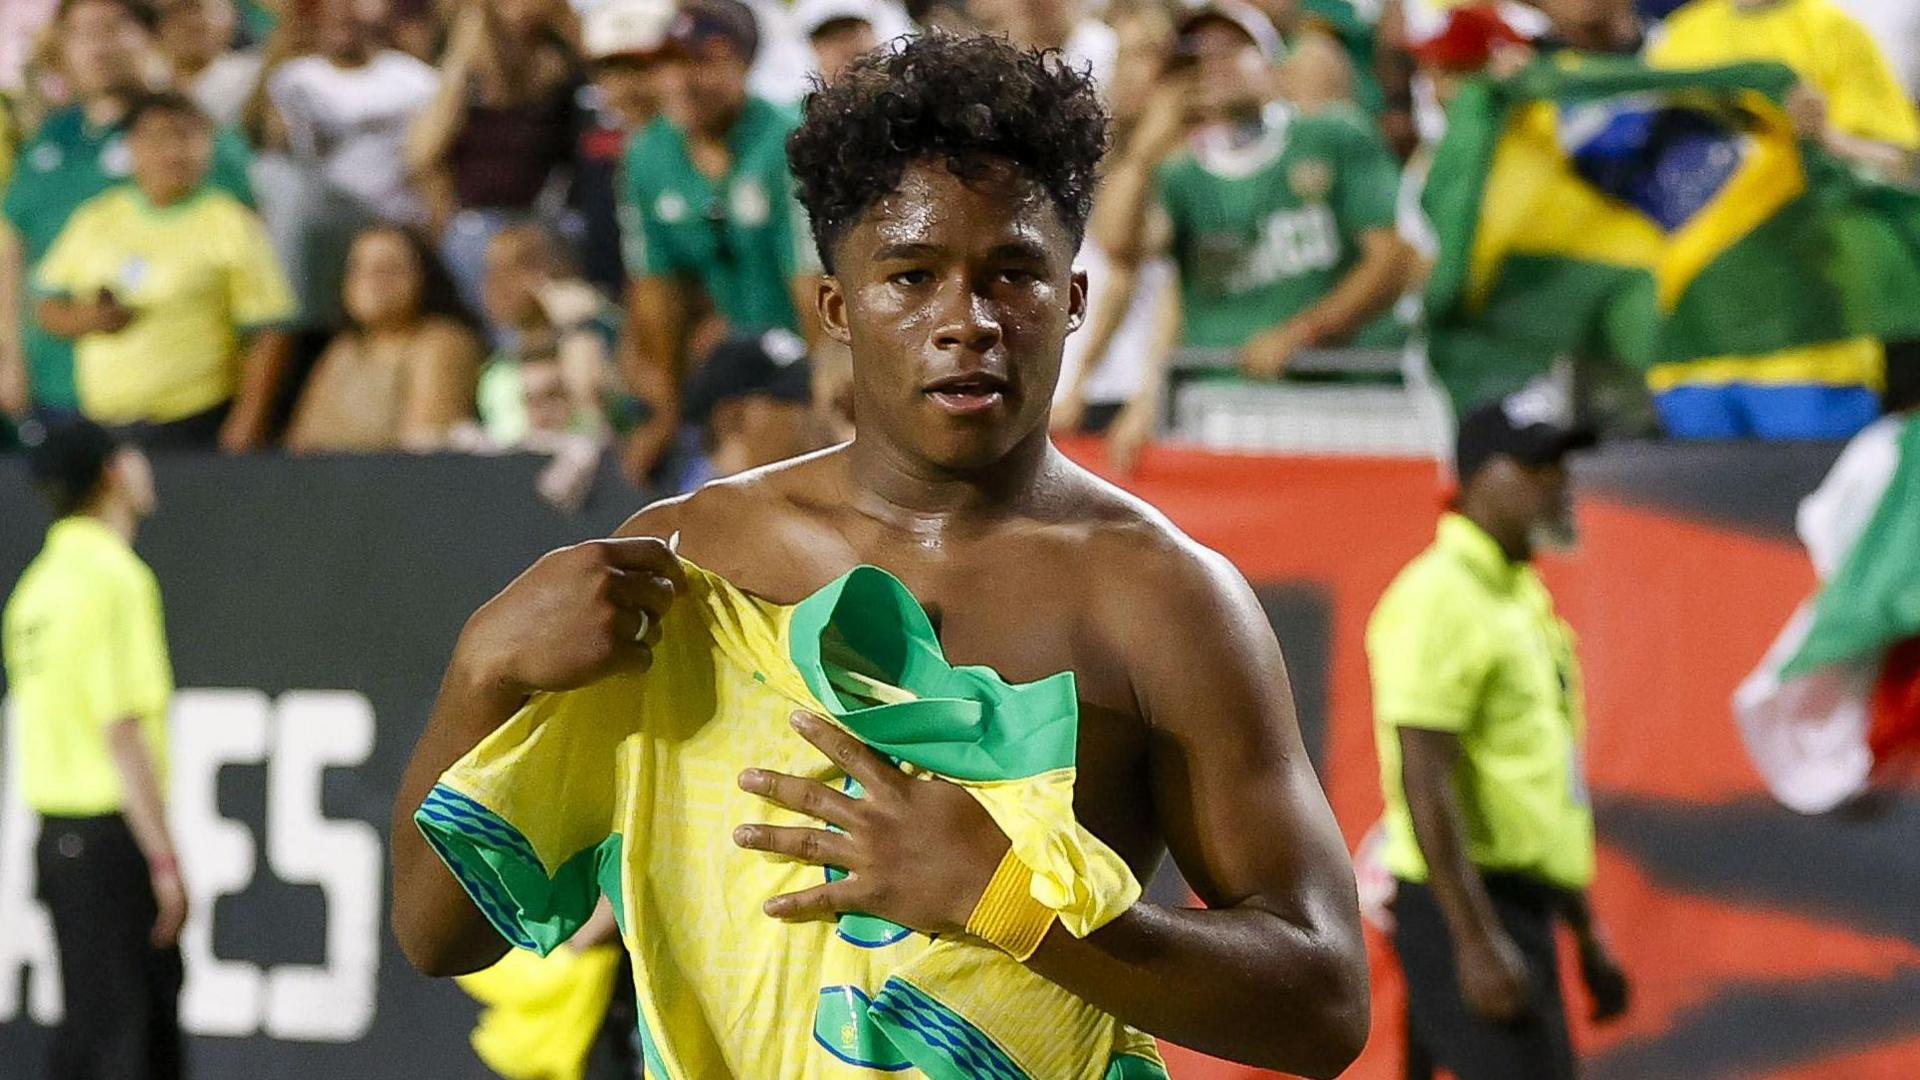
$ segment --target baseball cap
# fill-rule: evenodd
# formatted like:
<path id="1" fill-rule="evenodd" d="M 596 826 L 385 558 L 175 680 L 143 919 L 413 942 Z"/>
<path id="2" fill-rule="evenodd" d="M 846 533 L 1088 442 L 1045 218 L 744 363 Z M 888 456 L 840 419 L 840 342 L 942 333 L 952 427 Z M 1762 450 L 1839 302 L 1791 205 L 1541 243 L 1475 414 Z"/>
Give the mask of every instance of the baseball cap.
<path id="1" fill-rule="evenodd" d="M 1527 45 L 1528 38 L 1503 17 L 1499 10 L 1490 4 L 1476 4 L 1450 9 L 1438 33 L 1410 44 L 1409 52 L 1424 66 L 1445 71 L 1466 72 L 1478 71 L 1487 64 L 1497 47 Z"/>
<path id="2" fill-rule="evenodd" d="M 802 0 L 793 8 L 792 25 L 805 37 L 811 39 L 824 27 L 834 23 L 850 21 L 864 22 L 877 28 L 879 21 L 874 0 Z"/>
<path id="3" fill-rule="evenodd" d="M 775 329 L 757 336 L 732 338 L 720 343 L 690 375 L 683 397 L 683 414 L 694 423 L 704 423 L 721 402 L 741 397 L 762 396 L 789 403 L 803 404 L 811 401 L 811 372 L 805 340 L 790 331 Z"/>
<path id="4" fill-rule="evenodd" d="M 29 473 L 35 485 L 51 503 L 56 514 L 64 515 L 80 508 L 97 489 L 112 459 L 123 444 L 102 426 L 88 419 L 76 417 L 51 423 L 40 429 L 23 431 L 27 444 Z"/>
<path id="5" fill-rule="evenodd" d="M 1199 26 L 1208 21 L 1223 21 L 1241 30 L 1261 51 L 1268 60 L 1275 60 L 1283 51 L 1281 38 L 1272 21 L 1260 10 L 1240 0 L 1216 0 L 1197 8 L 1180 20 L 1176 36 L 1181 42 Z"/>
<path id="6" fill-rule="evenodd" d="M 1456 474 L 1463 485 L 1494 457 L 1508 456 L 1526 465 L 1547 465 L 1560 461 L 1570 452 L 1595 446 L 1598 436 L 1591 428 L 1562 421 L 1560 404 L 1552 396 L 1525 391 L 1481 405 L 1461 416 L 1456 439 Z"/>
<path id="7" fill-rule="evenodd" d="M 690 51 L 710 40 L 717 38 L 733 44 L 747 60 L 751 61 L 757 52 L 760 40 L 758 24 L 753 11 L 738 0 L 682 0 L 670 32 L 672 42 Z"/>
<path id="8" fill-rule="evenodd" d="M 582 43 L 588 60 L 601 60 L 619 56 L 650 56 L 664 51 L 670 43 L 669 37 L 676 15 L 674 0 L 603 0 L 584 13 L 582 20 Z"/>

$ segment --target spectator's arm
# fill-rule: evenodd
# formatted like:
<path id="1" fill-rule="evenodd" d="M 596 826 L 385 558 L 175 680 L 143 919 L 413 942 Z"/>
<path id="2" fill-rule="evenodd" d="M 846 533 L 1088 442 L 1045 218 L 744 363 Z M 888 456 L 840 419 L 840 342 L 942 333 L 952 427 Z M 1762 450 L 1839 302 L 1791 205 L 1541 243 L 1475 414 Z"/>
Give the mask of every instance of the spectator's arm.
<path id="1" fill-rule="evenodd" d="M 1055 430 L 1073 430 L 1078 428 L 1086 406 L 1086 388 L 1092 377 L 1104 361 L 1112 340 L 1129 312 L 1141 271 L 1137 264 L 1129 262 L 1111 266 L 1103 282 L 1101 295 L 1090 302 L 1095 318 L 1079 332 L 1088 334 L 1088 341 L 1081 354 L 1084 358 L 1065 393 L 1061 395 L 1052 415 Z"/>
<path id="2" fill-rule="evenodd" d="M 1179 289 L 1170 287 L 1165 290 L 1155 317 L 1154 331 L 1142 367 L 1140 382 L 1131 398 L 1116 418 L 1108 436 L 1109 461 L 1115 471 L 1124 474 L 1132 472 L 1140 450 L 1153 436 L 1158 428 L 1162 404 L 1166 397 L 1172 357 L 1181 337 L 1184 314 Z"/>
<path id="3" fill-rule="evenodd" d="M 632 435 L 622 458 L 623 471 L 632 483 L 642 483 L 669 446 L 680 421 L 680 359 L 690 314 L 690 298 L 687 284 L 673 275 L 638 276 L 629 286 L 629 315 L 621 365 L 630 390 L 650 407 L 651 415 Z"/>
<path id="4" fill-rule="evenodd" d="M 1089 231 L 1114 264 L 1140 264 L 1156 254 L 1151 245 L 1157 233 L 1150 225 L 1152 214 L 1159 201 L 1157 172 L 1165 159 L 1177 149 L 1186 132 L 1185 108 L 1189 81 L 1180 78 L 1162 85 L 1148 101 L 1134 135 L 1106 183 L 1089 224 Z"/>
<path id="5" fill-rule="evenodd" d="M 249 334 L 245 341 L 241 364 L 241 382 L 230 413 L 220 432 L 220 448 L 230 454 L 257 450 L 265 444 L 275 402 L 284 379 L 291 346 L 291 337 L 286 331 L 278 329 L 262 329 Z"/>
<path id="6" fill-rule="evenodd" d="M 325 445 L 325 427 L 335 392 L 334 385 L 339 369 L 339 354 L 348 347 L 343 339 L 337 337 L 325 350 L 313 368 L 299 397 L 285 436 L 286 449 L 295 453 L 305 453 Z"/>
<path id="7" fill-rule="evenodd" d="M 589 417 L 593 426 L 592 436 L 598 442 L 604 441 L 608 424 L 604 395 L 609 386 L 609 373 L 613 363 L 604 340 L 600 334 L 590 330 L 576 330 L 563 336 L 558 346 L 558 359 L 563 379 L 574 415 Z"/>
<path id="8" fill-rule="evenodd" d="M 448 47 L 442 61 L 441 80 L 433 96 L 409 126 L 406 149 L 406 159 L 410 174 L 423 180 L 441 167 L 464 127 L 473 84 L 489 48 L 486 4 L 473 4 L 462 8 L 455 17 Z"/>
<path id="9" fill-rule="evenodd" d="M 1351 269 L 1325 296 L 1295 317 L 1309 343 L 1346 340 L 1378 315 L 1392 307 L 1412 279 L 1417 263 L 1416 253 L 1391 226 L 1368 229 L 1360 238 L 1360 256 Z"/>
<path id="10" fill-rule="evenodd" d="M 83 301 L 63 295 L 51 295 L 40 298 L 36 311 L 41 326 L 55 336 L 72 339 L 95 333 L 116 333 L 130 324 L 134 317 L 133 311 L 106 297 Z"/>
<path id="11" fill-rule="evenodd" d="M 24 262 L 22 249 L 12 229 L 0 223 L 0 412 L 17 418 L 25 415 L 30 407 L 29 384 L 24 352 L 23 328 L 24 311 L 20 301 L 23 290 Z"/>
<path id="12" fill-rule="evenodd" d="M 443 327 L 425 334 L 420 346 L 422 353 L 412 370 L 399 431 L 399 443 L 404 449 L 418 451 L 432 450 L 444 445 L 452 426 L 473 416 L 480 360 L 480 346 L 470 333 L 456 327 Z"/>

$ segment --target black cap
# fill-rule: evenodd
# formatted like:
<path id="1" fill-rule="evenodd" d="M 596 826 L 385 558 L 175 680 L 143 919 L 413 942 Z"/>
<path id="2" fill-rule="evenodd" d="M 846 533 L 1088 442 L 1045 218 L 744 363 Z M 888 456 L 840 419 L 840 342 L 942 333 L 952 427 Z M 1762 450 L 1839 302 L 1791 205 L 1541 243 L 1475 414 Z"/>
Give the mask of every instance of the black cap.
<path id="1" fill-rule="evenodd" d="M 689 376 L 683 399 L 684 414 L 694 423 L 705 423 L 715 407 L 725 401 L 742 397 L 761 396 L 788 403 L 805 404 L 811 400 L 811 369 L 804 340 L 788 330 L 772 330 L 757 336 L 732 338 L 722 342 Z"/>
<path id="2" fill-rule="evenodd" d="M 1547 465 L 1560 461 L 1570 452 L 1595 446 L 1598 436 L 1591 428 L 1567 424 L 1557 419 L 1553 401 L 1545 395 L 1522 392 L 1475 407 L 1460 418 L 1457 434 L 1455 465 L 1459 482 L 1464 485 L 1493 457 L 1508 456 L 1525 465 Z"/>
<path id="3" fill-rule="evenodd" d="M 690 52 L 710 39 L 719 38 L 732 43 L 746 60 L 751 62 L 757 53 L 760 37 L 757 20 L 753 10 L 737 0 L 682 0 L 679 11 L 669 31 L 669 38 L 672 43 Z"/>
<path id="4" fill-rule="evenodd" d="M 23 432 L 27 445 L 30 476 L 51 505 L 56 516 L 65 516 L 79 510 L 96 493 L 109 463 L 122 444 L 112 434 L 95 422 L 81 417 L 53 422 L 40 430 Z"/>

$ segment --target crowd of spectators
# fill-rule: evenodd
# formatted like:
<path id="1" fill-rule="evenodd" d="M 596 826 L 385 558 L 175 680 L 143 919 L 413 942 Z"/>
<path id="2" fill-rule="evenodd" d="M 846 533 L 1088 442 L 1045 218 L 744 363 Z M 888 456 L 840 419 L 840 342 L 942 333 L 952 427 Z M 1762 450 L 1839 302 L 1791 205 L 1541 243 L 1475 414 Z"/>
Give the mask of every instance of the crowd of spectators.
<path id="1" fill-rule="evenodd" d="M 556 498 L 575 499 L 605 451 L 633 482 L 677 487 L 846 437 L 848 357 L 819 333 L 812 305 L 821 265 L 790 187 L 783 148 L 805 89 L 887 40 L 932 29 L 1002 34 L 1092 73 L 1113 112 L 1113 150 L 1080 264 L 1091 280 L 1091 318 L 1068 346 L 1055 424 L 1106 433 L 1123 467 L 1159 427 L 1177 349 L 1214 358 L 1213 378 L 1282 379 L 1303 349 L 1418 343 L 1416 294 L 1432 254 L 1416 210 L 1423 159 L 1445 128 L 1445 105 L 1464 76 L 1511 71 L 1545 49 L 1639 52 L 1660 66 L 1779 59 L 1803 78 L 1792 109 L 1803 134 L 1863 168 L 1909 177 L 1920 136 L 1913 105 L 1916 23 L 1863 0 L 1866 27 L 1829 0 L 1541 0 L 1540 4 L 1389 0 L 538 0 L 8 0 L 0 20 L 0 174 L 6 229 L 0 264 L 0 406 L 6 431 L 76 412 L 138 432 L 149 444 L 244 451 L 537 450 L 567 464 L 550 479 Z M 1872 419 L 1881 345 L 1849 340 L 1777 357 L 1726 358 L 1654 373 L 1651 388 L 1674 435 L 1793 435 L 1792 425 L 1737 425 L 1727 388 L 1790 366 L 1818 386 L 1824 434 L 1844 434 Z"/>

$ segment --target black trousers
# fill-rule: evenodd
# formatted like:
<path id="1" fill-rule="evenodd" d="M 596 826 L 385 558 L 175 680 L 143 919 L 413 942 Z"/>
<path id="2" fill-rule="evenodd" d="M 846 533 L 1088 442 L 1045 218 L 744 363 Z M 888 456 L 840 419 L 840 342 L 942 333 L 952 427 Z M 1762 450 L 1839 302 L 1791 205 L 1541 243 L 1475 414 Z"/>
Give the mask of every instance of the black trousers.
<path id="1" fill-rule="evenodd" d="M 1510 1024 L 1484 1020 L 1469 1007 L 1460 991 L 1451 936 L 1433 892 L 1425 885 L 1401 881 L 1393 905 L 1395 945 L 1407 980 L 1409 1077 L 1436 1065 L 1450 1070 L 1458 1080 L 1571 1080 L 1578 1076 L 1560 984 L 1554 929 L 1562 909 L 1562 894 L 1551 886 L 1520 875 L 1488 874 L 1483 877 L 1497 917 L 1524 956 L 1534 989 L 1525 1016 Z"/>
<path id="2" fill-rule="evenodd" d="M 165 422 L 142 421 L 112 429 L 116 434 L 148 451 L 212 451 L 218 449 L 220 432 L 231 410 L 231 402 L 179 419 Z"/>
<path id="3" fill-rule="evenodd" d="M 178 1022 L 178 1002 L 184 973 L 179 948 L 154 948 L 149 937 L 158 912 L 146 862 L 122 816 L 80 818 L 44 817 L 36 855 L 40 897 L 50 912 L 58 947 L 65 998 L 64 1019 L 52 1038 L 48 1080 L 179 1080 L 183 1074 L 183 1048 Z"/>

